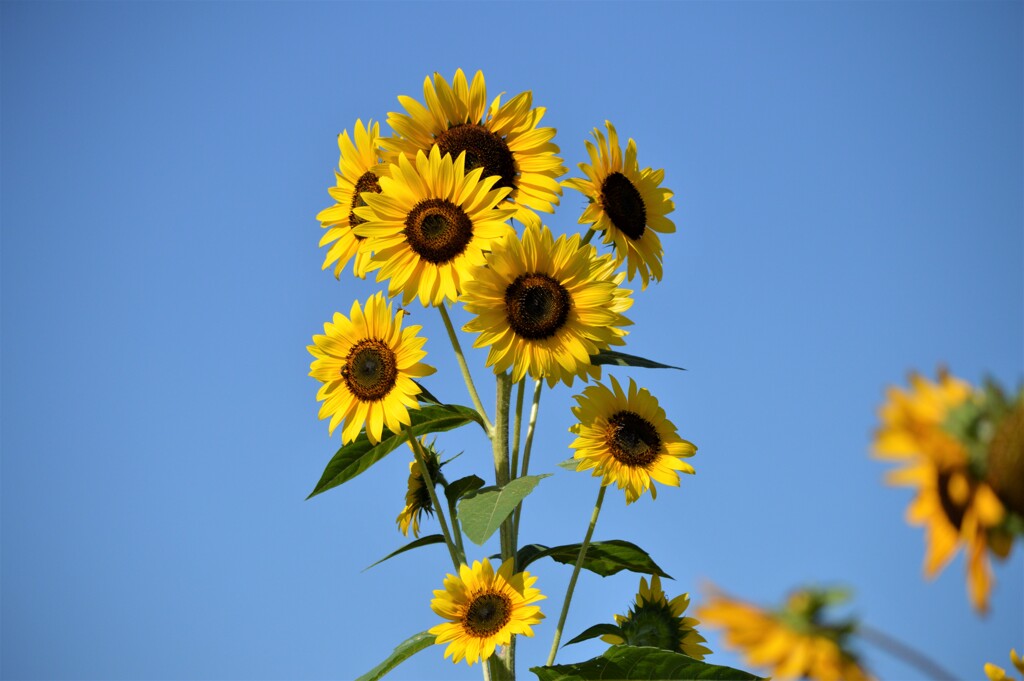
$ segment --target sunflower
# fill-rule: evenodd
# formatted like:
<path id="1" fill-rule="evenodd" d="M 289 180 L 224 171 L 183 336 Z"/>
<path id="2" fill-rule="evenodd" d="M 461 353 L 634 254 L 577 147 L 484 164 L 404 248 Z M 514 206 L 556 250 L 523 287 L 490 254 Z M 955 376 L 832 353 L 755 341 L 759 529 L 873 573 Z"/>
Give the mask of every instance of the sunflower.
<path id="1" fill-rule="evenodd" d="M 989 551 L 1004 558 L 1010 550 L 1010 538 L 998 527 L 1003 521 L 1005 510 L 992 488 L 973 475 L 966 446 L 942 427 L 952 411 L 971 399 L 972 390 L 969 384 L 940 370 L 938 382 L 934 384 L 916 373 L 910 376 L 911 390 L 907 392 L 895 387 L 888 390 L 888 400 L 879 411 L 882 424 L 875 437 L 874 452 L 878 458 L 896 461 L 905 467 L 888 472 L 886 480 L 889 484 L 917 487 L 917 493 L 907 511 L 907 521 L 914 526 L 924 526 L 926 539 L 925 574 L 930 578 L 936 576 L 962 547 L 966 549 L 968 589 L 972 605 L 982 613 L 987 610 L 992 581 Z"/>
<path id="2" fill-rule="evenodd" d="M 550 387 L 561 380 L 571 387 L 574 377 L 600 377 L 600 368 L 591 363 L 591 356 L 613 344 L 622 346 L 625 333 L 620 327 L 633 323 L 621 314 L 632 305 L 631 291 L 619 287 L 624 275 L 614 273 L 614 261 L 608 256 L 598 256 L 593 246 L 580 244 L 580 235 L 555 240 L 547 226 L 527 225 L 521 240 L 514 234 L 494 246 L 485 266 L 476 268 L 467 282 L 461 299 L 469 313 L 476 316 L 462 328 L 466 331 L 480 333 L 473 347 L 490 347 L 486 364 L 500 374 L 512 366 L 512 379 L 516 382 L 528 373 L 535 378 L 546 378 Z"/>
<path id="3" fill-rule="evenodd" d="M 337 203 L 316 215 L 323 228 L 327 229 L 320 242 L 320 246 L 331 244 L 321 269 L 326 269 L 334 263 L 334 277 L 339 278 L 342 270 L 354 258 L 353 272 L 357 276 L 364 279 L 369 261 L 369 252 L 362 248 L 362 238 L 355 235 L 352 229 L 365 221 L 353 212 L 357 208 L 366 205 L 361 196 L 362 192 L 380 193 L 379 179 L 384 170 L 379 147 L 379 123 L 371 123 L 365 128 L 361 120 L 357 120 L 354 129 L 355 143 L 346 130 L 337 137 L 340 151 L 339 168 L 340 172 L 336 172 L 336 186 L 327 190 Z"/>
<path id="4" fill-rule="evenodd" d="M 689 594 L 685 593 L 668 601 L 662 589 L 659 575 L 652 575 L 650 587 L 645 577 L 641 577 L 635 608 L 631 608 L 626 616 L 615 615 L 615 620 L 623 635 L 606 634 L 601 637 L 604 642 L 615 645 L 624 644 L 635 646 L 651 646 L 682 653 L 701 661 L 712 652 L 701 644 L 707 642 L 695 628 L 699 620 L 683 615 L 690 603 Z"/>
<path id="5" fill-rule="evenodd" d="M 569 429 L 578 436 L 571 444 L 579 471 L 593 469 L 593 476 L 602 476 L 602 486 L 614 482 L 625 491 L 627 504 L 634 502 L 650 488 L 652 498 L 656 498 L 655 481 L 672 486 L 679 486 L 678 471 L 693 474 L 694 468 L 679 458 L 692 456 L 698 450 L 692 443 L 679 437 L 675 426 L 667 419 L 664 411 L 647 389 L 639 389 L 631 378 L 627 395 L 615 378 L 611 377 L 611 389 L 601 384 L 591 385 L 575 398 L 578 404 L 571 409 L 579 421 Z"/>
<path id="6" fill-rule="evenodd" d="M 618 264 L 626 261 L 629 280 L 639 273 L 644 289 L 652 276 L 657 281 L 661 281 L 663 249 L 658 233 L 671 233 L 675 231 L 674 223 L 665 216 L 674 209 L 671 191 L 660 186 L 664 178 L 664 170 L 639 169 L 635 142 L 629 138 L 623 159 L 616 130 L 607 120 L 608 138 L 596 127 L 593 132 L 598 144 L 597 148 L 590 141 L 585 142 L 592 163 L 578 165 L 588 178 L 567 179 L 562 184 L 582 192 L 590 201 L 578 222 L 582 224 L 591 224 L 595 230 L 602 232 L 604 244 L 613 244 Z"/>
<path id="7" fill-rule="evenodd" d="M 429 633 L 435 635 L 437 644 L 449 643 L 444 655 L 457 663 L 465 658 L 470 666 L 481 659 L 486 660 L 494 653 L 496 646 L 509 644 L 513 635 L 533 636 L 531 625 L 539 623 L 544 617 L 538 606 L 532 604 L 545 598 L 538 589 L 532 587 L 537 578 L 526 572 L 513 574 L 513 559 L 506 560 L 495 574 L 489 560 L 485 558 L 482 562 L 474 561 L 473 566 L 461 565 L 459 576 L 447 574 L 443 590 L 435 590 L 431 606 L 433 612 L 449 621 L 430 628 Z"/>
<path id="8" fill-rule="evenodd" d="M 399 101 L 407 113 L 389 113 L 388 123 L 398 134 L 382 141 L 382 145 L 391 152 L 389 160 L 398 155 L 414 158 L 419 151 L 428 151 L 435 144 L 454 157 L 465 151 L 467 169 L 483 168 L 485 176 L 497 176 L 497 187 L 509 190 L 508 196 L 515 204 L 515 218 L 524 224 L 540 222 L 535 211 L 552 213 L 562 191 L 557 179 L 566 172 L 557 146 L 551 141 L 556 133 L 554 128 L 537 128 L 545 112 L 544 107 L 532 107 L 532 91 L 523 92 L 502 105 L 498 95 L 488 107 L 484 76 L 479 70 L 469 85 L 463 71 L 458 69 L 451 85 L 439 74 L 424 79 L 424 106 L 409 96 L 400 96 Z"/>
<path id="9" fill-rule="evenodd" d="M 315 335 L 308 350 L 316 359 L 312 362 L 310 375 L 323 383 L 317 395 L 318 400 L 323 401 L 319 413 L 321 419 L 331 417 L 329 428 L 331 434 L 343 419 L 345 424 L 342 434 L 343 445 L 355 440 L 365 424 L 367 437 L 372 444 L 379 443 L 385 426 L 392 432 L 398 432 L 402 426 L 411 424 L 408 409 L 419 409 L 417 397 L 421 390 L 413 379 L 433 374 L 434 368 L 419 362 L 427 353 L 421 349 L 426 339 L 418 336 L 421 326 L 401 327 L 402 309 L 393 315 L 391 303 L 386 303 L 382 293 L 378 292 L 367 300 L 364 311 L 357 300 L 353 304 L 348 318 L 336 312 L 332 321 L 324 324 L 324 335 Z"/>
<path id="10" fill-rule="evenodd" d="M 991 663 L 984 664 L 984 670 L 990 681 L 1015 681 L 1013 677 L 1008 675 L 1005 669 Z M 1014 667 L 1024 676 L 1024 660 L 1017 654 L 1015 649 L 1011 649 L 1010 657 Z"/>
<path id="11" fill-rule="evenodd" d="M 724 629 L 724 646 L 741 652 L 746 664 L 770 669 L 771 678 L 784 679 L 807 678 L 819 681 L 867 681 L 872 678 L 846 646 L 850 625 L 824 625 L 818 620 L 823 601 L 807 591 L 796 592 L 781 612 L 772 612 L 712 590 L 706 605 L 699 608 L 696 613 L 705 626 Z"/>
<path id="12" fill-rule="evenodd" d="M 408 464 L 410 472 L 407 483 L 407 490 L 405 498 L 405 506 L 396 519 L 399 529 L 403 535 L 408 536 L 410 526 L 415 537 L 419 536 L 421 514 L 433 515 L 432 499 L 427 484 L 422 475 L 415 448 L 409 445 L 414 453 L 413 461 Z M 426 456 L 426 463 L 431 480 L 436 484 L 442 481 L 440 460 L 436 448 L 421 441 L 421 446 Z"/>
<path id="13" fill-rule="evenodd" d="M 368 206 L 355 209 L 355 214 L 367 221 L 355 228 L 356 235 L 368 238 L 367 248 L 374 251 L 369 269 L 378 269 L 377 281 L 389 278 L 389 297 L 402 292 L 404 305 L 417 296 L 423 305 L 440 305 L 446 299 L 455 302 L 470 268 L 484 264 L 484 252 L 513 229 L 505 222 L 515 210 L 495 207 L 508 192 L 507 188 L 492 189 L 497 177 L 481 178 L 482 168 L 465 172 L 465 152 L 454 159 L 434 145 L 428 154 L 418 151 L 414 162 L 403 156 L 390 169 L 390 177 L 381 177 L 382 192 L 376 195 L 362 194 Z"/>

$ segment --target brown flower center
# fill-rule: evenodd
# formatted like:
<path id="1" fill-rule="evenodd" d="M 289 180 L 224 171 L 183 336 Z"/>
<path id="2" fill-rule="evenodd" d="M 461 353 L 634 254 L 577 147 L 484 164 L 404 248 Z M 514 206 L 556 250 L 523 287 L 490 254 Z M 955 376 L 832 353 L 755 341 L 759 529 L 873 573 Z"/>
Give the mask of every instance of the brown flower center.
<path id="1" fill-rule="evenodd" d="M 433 264 L 442 264 L 450 261 L 462 253 L 473 238 L 473 223 L 462 208 L 444 199 L 432 198 L 419 201 L 408 214 L 403 232 L 411 248 L 423 259 Z"/>
<path id="2" fill-rule="evenodd" d="M 510 327 L 520 336 L 529 340 L 541 340 L 552 336 L 566 323 L 572 303 L 568 290 L 560 283 L 548 275 L 536 273 L 519 275 L 506 289 L 504 297 L 505 301 L 506 317 Z"/>
<path id="3" fill-rule="evenodd" d="M 354 187 L 353 196 L 350 208 L 349 222 L 349 226 L 353 228 L 367 221 L 354 213 L 354 209 L 368 205 L 361 197 L 361 192 L 381 193 L 381 188 L 379 184 L 377 176 L 371 171 L 367 171 L 358 179 Z M 362 239 L 366 237 L 356 235 L 358 239 Z"/>
<path id="4" fill-rule="evenodd" d="M 394 352 L 382 341 L 375 339 L 364 339 L 352 347 L 341 370 L 341 374 L 352 394 L 358 399 L 365 402 L 379 400 L 389 394 L 395 385 L 397 377 L 397 364 Z"/>
<path id="5" fill-rule="evenodd" d="M 632 240 L 639 240 L 645 232 L 647 216 L 645 204 L 640 193 L 630 180 L 620 172 L 614 172 L 605 179 L 602 185 L 600 198 L 602 207 L 611 220 L 615 227 Z"/>
<path id="6" fill-rule="evenodd" d="M 609 417 L 605 432 L 606 443 L 612 456 L 619 462 L 627 467 L 647 468 L 657 460 L 661 450 L 661 439 L 654 425 L 634 412 L 622 410 Z"/>
<path id="7" fill-rule="evenodd" d="M 466 123 L 453 126 L 436 137 L 435 141 L 442 154 L 452 154 L 453 161 L 461 152 L 466 151 L 465 169 L 467 172 L 478 167 L 484 167 L 483 177 L 496 175 L 501 178 L 495 186 L 516 189 L 515 180 L 518 174 L 514 157 L 506 142 L 499 136 L 478 123 Z"/>
<path id="8" fill-rule="evenodd" d="M 504 594 L 491 592 L 476 596 L 472 601 L 462 621 L 464 627 L 470 635 L 480 638 L 485 638 L 495 634 L 511 620 L 512 604 L 510 598 Z"/>

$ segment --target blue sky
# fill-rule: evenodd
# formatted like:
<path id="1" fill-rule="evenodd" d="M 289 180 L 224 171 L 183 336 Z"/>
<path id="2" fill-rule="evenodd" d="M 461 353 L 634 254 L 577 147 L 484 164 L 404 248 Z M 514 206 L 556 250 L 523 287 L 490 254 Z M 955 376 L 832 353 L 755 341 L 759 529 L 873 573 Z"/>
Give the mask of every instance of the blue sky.
<path id="1" fill-rule="evenodd" d="M 665 280 L 635 297 L 628 351 L 688 368 L 687 373 L 615 370 L 648 386 L 698 452 L 683 486 L 626 508 L 620 494 L 609 494 L 595 537 L 636 541 L 676 578 L 665 589 L 697 595 L 707 580 L 756 602 L 774 603 L 799 582 L 846 583 L 856 591 L 853 613 L 915 646 L 962 678 L 981 678 L 984 661 L 1006 662 L 1010 647 L 1024 648 L 1024 550 L 997 566 L 992 614 L 982 620 L 969 609 L 960 557 L 932 583 L 922 580 L 923 532 L 902 522 L 910 492 L 881 485 L 885 467 L 867 456 L 885 386 L 942 364 L 971 382 L 989 374 L 1010 385 L 1024 377 L 1022 4 L 1018 3 L 287 3 L 4 3 L 0 5 L 2 238 L 2 556 L 0 672 L 4 678 L 354 678 L 404 638 L 437 623 L 428 602 L 450 567 L 442 548 L 429 547 L 363 573 L 362 568 L 403 543 L 393 521 L 403 501 L 407 457 L 396 452 L 354 482 L 308 502 L 304 499 L 340 442 L 319 420 L 306 345 L 330 316 L 377 291 L 377 285 L 322 273 L 316 212 L 330 204 L 337 134 L 361 118 L 384 119 L 402 93 L 420 97 L 424 75 L 483 69 L 492 95 L 532 90 L 571 170 L 585 158 L 583 139 L 607 118 L 638 144 L 641 164 L 666 169 L 665 185 L 676 192 L 676 234 L 665 240 Z M 571 389 L 546 391 L 534 460 L 537 472 L 558 471 L 538 487 L 523 515 L 523 540 L 550 544 L 581 540 L 595 492 L 593 479 L 553 467 L 568 455 Z M 570 635 L 625 610 L 638 576 L 622 573 L 604 580 L 584 573 L 566 629 Z M 435 376 L 426 385 L 443 400 L 468 403 L 436 312 L 418 310 Z M 537 564 L 549 618 L 520 649 L 521 672 L 544 659 L 570 569 Z M 461 475 L 487 466 L 487 442 L 468 429 L 438 439 Z M 396 669 L 395 679 L 479 678 L 479 671 L 443 662 L 438 647 Z M 864 660 L 883 679 L 916 679 L 920 674 L 865 643 Z M 556 232 L 573 230 L 584 200 L 570 191 L 550 224 Z M 584 660 L 602 648 L 588 643 L 560 652 L 559 661 Z M 739 664 L 708 631 L 714 663 Z M 472 356 L 479 385 L 493 386 L 479 353 Z"/>

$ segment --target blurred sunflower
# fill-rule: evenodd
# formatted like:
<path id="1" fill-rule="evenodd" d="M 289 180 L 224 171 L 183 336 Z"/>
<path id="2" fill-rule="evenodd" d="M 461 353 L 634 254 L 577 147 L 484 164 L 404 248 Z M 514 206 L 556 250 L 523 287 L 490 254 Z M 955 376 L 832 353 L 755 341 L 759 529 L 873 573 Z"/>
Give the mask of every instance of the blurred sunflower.
<path id="1" fill-rule="evenodd" d="M 414 537 L 418 537 L 420 529 L 420 519 L 423 514 L 432 515 L 434 510 L 430 493 L 418 462 L 415 448 L 409 445 L 414 453 L 413 461 L 408 464 L 410 472 L 407 483 L 407 490 L 405 498 L 405 506 L 396 519 L 399 529 L 403 535 L 408 536 L 410 526 L 413 531 Z M 421 446 L 426 456 L 425 462 L 431 479 L 435 484 L 443 484 L 441 474 L 441 465 L 438 453 L 433 446 L 421 441 Z"/>
<path id="2" fill-rule="evenodd" d="M 407 113 L 389 113 L 388 123 L 397 135 L 383 140 L 382 145 L 391 152 L 388 160 L 395 163 L 397 154 L 414 158 L 419 151 L 428 151 L 435 144 L 454 157 L 466 151 L 466 170 L 482 168 L 485 177 L 497 176 L 497 188 L 508 189 L 507 197 L 516 204 L 515 218 L 524 224 L 540 222 L 535 211 L 552 213 L 562 191 L 557 179 L 566 172 L 557 146 L 551 141 L 556 133 L 555 128 L 538 128 L 546 109 L 532 106 L 532 92 L 521 93 L 501 106 L 499 94 L 488 107 L 484 76 L 479 70 L 469 85 L 463 71 L 458 69 L 451 85 L 439 74 L 425 78 L 423 87 L 425 106 L 407 95 L 398 98 Z"/>
<path id="3" fill-rule="evenodd" d="M 601 640 L 613 645 L 650 646 L 683 653 L 697 660 L 701 660 L 712 652 L 702 644 L 706 642 L 696 629 L 699 620 L 683 616 L 690 602 L 689 594 L 682 594 L 669 601 L 663 592 L 659 575 L 653 575 L 649 586 L 645 577 L 641 577 L 635 608 L 631 608 L 625 616 L 615 615 L 615 620 L 621 631 L 621 635 L 609 634 L 602 635 Z"/>
<path id="4" fill-rule="evenodd" d="M 591 163 L 578 165 L 587 177 L 564 180 L 563 184 L 579 191 L 590 200 L 579 220 L 580 224 L 589 224 L 602 233 L 604 244 L 613 244 L 617 263 L 626 262 L 629 281 L 639 272 L 644 290 L 652 277 L 657 281 L 661 280 L 663 249 L 658 233 L 671 233 L 675 231 L 674 223 L 665 216 L 674 209 L 671 191 L 660 186 L 664 178 L 664 170 L 639 169 L 635 142 L 629 138 L 624 158 L 614 126 L 606 120 L 608 138 L 597 127 L 592 131 L 598 143 L 597 148 L 589 141 L 585 142 Z"/>
<path id="5" fill-rule="evenodd" d="M 1008 675 L 1005 669 L 991 663 L 984 664 L 984 670 L 990 681 L 1015 681 L 1013 677 Z M 1014 667 L 1024 676 L 1024 660 L 1017 654 L 1015 649 L 1011 649 L 1010 657 Z"/>
<path id="6" fill-rule="evenodd" d="M 404 156 L 399 157 L 397 165 L 390 166 L 390 177 L 381 177 L 382 193 L 374 195 L 363 194 L 367 206 L 354 211 L 365 222 L 356 227 L 355 233 L 368 239 L 366 247 L 372 251 L 370 269 L 378 269 L 377 281 L 390 278 L 388 296 L 403 294 L 403 305 L 417 297 L 424 306 L 442 304 L 445 299 L 456 301 L 470 269 L 485 264 L 484 252 L 513 229 L 505 222 L 515 209 L 495 207 L 510 190 L 506 188 L 492 189 L 497 177 L 481 178 L 482 168 L 465 171 L 465 152 L 454 159 L 434 145 L 428 154 L 418 151 L 414 162 Z"/>
<path id="7" fill-rule="evenodd" d="M 526 572 L 513 574 L 513 559 L 506 560 L 495 574 L 489 560 L 485 558 L 483 562 L 475 561 L 472 567 L 462 564 L 459 576 L 449 574 L 444 581 L 444 590 L 435 590 L 431 606 L 433 612 L 449 621 L 430 628 L 429 633 L 436 635 L 436 644 L 448 644 L 445 653 L 455 664 L 465 659 L 470 666 L 480 660 L 486 660 L 494 653 L 496 646 L 509 644 L 513 635 L 534 636 L 531 626 L 538 623 L 545 617 L 534 603 L 545 598 L 538 589 L 532 587 L 537 578 Z"/>
<path id="8" fill-rule="evenodd" d="M 918 492 L 907 510 L 908 524 L 925 527 L 926 547 L 924 569 L 927 577 L 932 578 L 940 572 L 962 546 L 966 549 L 968 589 L 972 605 L 981 612 L 986 612 L 993 580 L 988 551 L 1005 558 L 1011 547 L 1011 537 L 999 529 L 1005 514 L 1004 507 L 989 485 L 975 476 L 971 469 L 969 453 L 965 445 L 943 427 L 950 414 L 971 398 L 972 390 L 969 384 L 941 370 L 936 384 L 915 373 L 910 376 L 911 390 L 906 392 L 894 387 L 889 389 L 887 402 L 880 409 L 881 426 L 875 436 L 874 451 L 877 458 L 899 462 L 903 467 L 889 472 L 886 476 L 888 484 L 916 487 Z"/>
<path id="9" fill-rule="evenodd" d="M 723 628 L 723 642 L 730 649 L 739 650 L 747 665 L 769 669 L 771 678 L 784 679 L 806 678 L 818 681 L 867 681 L 872 678 L 859 662 L 856 656 L 846 648 L 846 641 L 852 628 L 851 624 L 827 625 L 820 622 L 821 609 L 829 601 L 818 592 L 801 590 L 794 593 L 781 611 L 773 612 L 728 596 L 712 588 L 705 605 L 697 609 L 696 614 L 706 627 Z"/>
<path id="10" fill-rule="evenodd" d="M 545 378 L 550 387 L 561 380 L 571 387 L 574 377 L 600 377 L 600 367 L 591 364 L 590 357 L 611 345 L 622 345 L 625 332 L 620 327 L 633 323 L 620 314 L 631 306 L 630 291 L 619 287 L 624 275 L 614 273 L 614 261 L 608 256 L 598 256 L 593 246 L 580 244 L 580 235 L 562 236 L 556 241 L 547 226 L 527 225 L 520 240 L 513 232 L 506 240 L 495 244 L 487 259 L 487 266 L 475 268 L 466 284 L 461 299 L 467 311 L 476 316 L 462 328 L 466 331 L 480 333 L 473 347 L 490 347 L 486 363 L 500 373 L 512 367 L 512 381 L 519 381 L 526 373 L 535 378 Z"/>
<path id="11" fill-rule="evenodd" d="M 413 379 L 433 374 L 435 369 L 419 361 L 427 354 L 422 348 L 426 339 L 418 336 L 421 326 L 401 328 L 402 311 L 392 314 L 392 303 L 386 303 L 382 293 L 378 292 L 367 300 L 364 311 L 357 300 L 353 304 L 348 318 L 336 312 L 332 321 L 324 324 L 324 335 L 313 335 L 314 344 L 306 347 L 314 357 L 309 375 L 323 382 L 316 399 L 323 401 L 319 414 L 320 419 L 330 417 L 330 434 L 344 419 L 345 425 L 342 434 L 343 445 L 355 440 L 365 424 L 367 437 L 374 444 L 379 443 L 385 426 L 392 432 L 399 432 L 402 426 L 411 424 L 408 409 L 419 409 L 417 398 L 421 390 Z"/>
<path id="12" fill-rule="evenodd" d="M 336 186 L 328 189 L 336 204 L 321 211 L 317 216 L 323 228 L 327 229 L 320 242 L 320 247 L 331 244 L 321 269 L 326 269 L 334 263 L 334 275 L 337 279 L 346 265 L 354 258 L 353 273 L 363 279 L 369 263 L 369 252 L 362 248 L 362 238 L 354 234 L 353 228 L 365 221 L 353 212 L 357 208 L 366 205 L 361 196 L 362 192 L 380 193 L 379 178 L 384 172 L 379 145 L 379 123 L 370 122 L 365 128 L 361 120 L 357 120 L 354 129 L 354 143 L 346 130 L 339 136 L 338 141 L 340 153 L 339 166 L 340 173 L 336 171 Z"/>
<path id="13" fill-rule="evenodd" d="M 593 469 L 593 476 L 602 476 L 602 486 L 615 482 L 619 489 L 625 489 L 626 504 L 635 502 L 649 488 L 652 498 L 657 498 L 654 481 L 671 486 L 679 486 L 678 470 L 693 475 L 693 467 L 680 459 L 693 456 L 697 448 L 691 443 L 679 437 L 675 428 L 657 401 L 646 389 L 639 389 L 631 378 L 628 393 L 624 391 L 616 379 L 611 377 L 611 389 L 601 384 L 591 385 L 575 398 L 578 404 L 571 409 L 579 421 L 569 429 L 579 437 L 571 443 L 579 471 Z"/>

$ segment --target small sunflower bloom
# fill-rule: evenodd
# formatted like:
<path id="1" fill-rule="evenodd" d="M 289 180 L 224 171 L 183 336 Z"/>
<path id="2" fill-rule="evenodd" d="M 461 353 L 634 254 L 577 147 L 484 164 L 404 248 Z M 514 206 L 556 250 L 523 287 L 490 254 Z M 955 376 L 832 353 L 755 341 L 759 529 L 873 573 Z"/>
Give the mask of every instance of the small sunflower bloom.
<path id="1" fill-rule="evenodd" d="M 407 536 L 411 527 L 414 537 L 419 537 L 420 527 L 420 519 L 423 514 L 432 515 L 434 511 L 431 496 L 426 482 L 423 477 L 415 449 L 410 445 L 414 453 L 413 461 L 409 463 L 409 473 L 404 507 L 395 520 L 402 535 Z M 435 484 L 441 481 L 441 464 L 436 450 L 431 446 L 421 441 L 421 446 L 426 456 L 425 462 L 431 479 Z"/>
<path id="2" fill-rule="evenodd" d="M 338 136 L 338 143 L 340 152 L 339 171 L 335 172 L 337 186 L 327 189 L 336 204 L 321 211 L 316 217 L 326 231 L 320 242 L 321 247 L 329 245 L 322 269 L 334 266 L 334 277 L 339 278 L 341 272 L 349 262 L 354 260 L 353 274 L 364 279 L 369 263 L 369 253 L 364 247 L 363 238 L 354 234 L 354 228 L 365 221 L 354 213 L 355 209 L 366 205 L 360 194 L 364 192 L 377 193 L 381 192 L 379 180 L 384 171 L 379 144 L 379 123 L 370 122 L 365 127 L 361 120 L 357 120 L 354 129 L 354 141 L 346 130 Z"/>
<path id="3" fill-rule="evenodd" d="M 424 306 L 440 306 L 445 300 L 456 302 L 470 270 L 485 263 L 484 253 L 513 230 L 506 222 L 515 209 L 497 207 L 508 193 L 508 188 L 494 189 L 497 177 L 481 178 L 482 168 L 467 171 L 465 152 L 454 158 L 435 145 L 426 153 L 420 150 L 412 160 L 402 155 L 390 169 L 390 177 L 381 177 L 381 194 L 362 194 L 368 206 L 354 210 L 365 222 L 356 227 L 355 234 L 367 238 L 366 247 L 373 251 L 369 268 L 378 270 L 377 281 L 389 280 L 388 296 L 402 295 L 404 305 L 417 297 Z"/>
<path id="4" fill-rule="evenodd" d="M 451 657 L 456 664 L 464 659 L 471 667 L 476 661 L 487 660 L 494 652 L 496 647 L 508 645 L 513 635 L 533 636 L 532 626 L 544 619 L 539 607 L 533 604 L 545 598 L 533 585 L 537 578 L 527 572 L 513 573 L 513 559 L 506 560 L 495 573 L 489 560 L 485 558 L 482 562 L 476 560 L 472 566 L 461 565 L 458 576 L 450 574 L 445 577 L 443 590 L 435 590 L 431 608 L 438 615 L 448 621 L 430 628 L 429 633 L 436 635 L 436 643 L 442 645 L 446 643 L 445 658 Z"/>
<path id="5" fill-rule="evenodd" d="M 973 607 L 980 612 L 986 612 L 993 579 L 989 553 L 1004 559 L 1011 547 L 1009 537 L 999 529 L 1006 511 L 990 485 L 972 476 L 967 448 L 942 426 L 951 412 L 971 398 L 973 390 L 969 384 L 942 371 L 935 383 L 917 374 L 911 374 L 909 392 L 894 387 L 889 390 L 886 403 L 880 409 L 881 426 L 875 436 L 874 453 L 877 458 L 897 462 L 904 467 L 889 472 L 885 479 L 891 485 L 915 487 L 918 491 L 907 511 L 907 523 L 925 528 L 926 548 L 924 566 L 925 576 L 932 579 L 943 569 L 961 548 L 965 548 L 968 590 Z"/>
<path id="6" fill-rule="evenodd" d="M 593 469 L 593 476 L 602 478 L 602 485 L 616 483 L 619 489 L 624 489 L 627 504 L 636 502 L 649 488 L 652 498 L 657 498 L 654 481 L 671 486 L 679 486 L 678 472 L 694 474 L 693 466 L 681 459 L 693 456 L 697 449 L 692 443 L 679 437 L 675 425 L 670 421 L 654 396 L 646 389 L 640 389 L 631 378 L 628 392 L 611 376 L 611 388 L 599 383 L 588 387 L 579 395 L 575 396 L 578 405 L 571 408 L 578 421 L 569 430 L 578 436 L 571 444 L 579 471 Z"/>
<path id="7" fill-rule="evenodd" d="M 558 156 L 559 148 L 552 141 L 556 133 L 554 128 L 538 127 L 546 110 L 542 107 L 533 107 L 531 91 L 523 92 L 502 105 L 500 94 L 488 107 L 485 80 L 482 72 L 477 71 L 470 84 L 460 68 L 455 74 L 451 85 L 439 74 L 425 78 L 423 88 L 425 106 L 411 97 L 398 97 L 406 113 L 389 113 L 387 122 L 397 135 L 383 140 L 389 162 L 395 162 L 398 154 L 414 159 L 419 151 L 427 152 L 435 144 L 455 158 L 465 151 L 467 171 L 481 168 L 485 177 L 498 177 L 496 187 L 507 189 L 506 196 L 515 206 L 515 218 L 524 224 L 539 222 L 536 211 L 552 213 L 563 191 L 556 179 L 567 172 Z"/>
<path id="8" fill-rule="evenodd" d="M 782 612 L 773 612 L 713 590 L 704 606 L 697 609 L 697 615 L 704 626 L 723 629 L 723 643 L 729 649 L 739 651 L 748 666 L 768 669 L 771 678 L 783 680 L 804 678 L 816 681 L 870 681 L 873 677 L 860 663 L 856 655 L 846 649 L 846 628 L 842 626 L 826 626 L 817 621 L 818 609 L 808 612 L 805 606 L 808 602 L 804 592 L 797 592 Z"/>
<path id="9" fill-rule="evenodd" d="M 620 287 L 624 275 L 614 273 L 614 261 L 608 256 L 598 256 L 594 246 L 581 245 L 579 235 L 555 237 L 545 225 L 527 225 L 521 239 L 514 233 L 494 245 L 486 266 L 476 268 L 467 282 L 461 299 L 473 319 L 463 327 L 466 332 L 479 333 L 473 347 L 489 347 L 486 365 L 501 373 L 511 368 L 513 381 L 518 381 L 526 375 L 547 380 L 549 387 L 561 381 L 570 386 L 575 378 L 600 377 L 600 368 L 589 358 L 612 345 L 622 345 L 626 331 L 621 328 L 633 323 L 621 314 L 632 305 L 631 291 Z"/>
<path id="10" fill-rule="evenodd" d="M 422 348 L 426 339 L 417 335 L 421 326 L 402 327 L 403 311 L 392 313 L 392 303 L 386 303 L 382 293 L 378 292 L 367 300 L 365 308 L 355 301 L 348 317 L 336 312 L 332 322 L 324 323 L 324 334 L 313 336 L 313 344 L 306 348 L 315 358 L 311 365 L 310 375 L 323 383 L 316 397 L 322 403 L 318 418 L 330 418 L 330 434 L 344 420 L 342 439 L 344 444 L 354 441 L 365 425 L 367 438 L 373 445 L 380 441 L 385 426 L 392 432 L 399 432 L 403 425 L 410 425 L 409 409 L 419 409 L 417 397 L 421 391 L 414 379 L 434 374 L 435 369 L 421 362 L 427 353 Z"/>
<path id="11" fill-rule="evenodd" d="M 607 137 L 596 127 L 593 132 L 598 144 L 585 143 L 591 162 L 578 164 L 587 177 L 564 180 L 563 184 L 579 191 L 590 200 L 578 223 L 589 224 L 603 235 L 603 242 L 614 247 L 617 265 L 626 262 L 629 281 L 639 274 L 644 290 L 651 279 L 661 281 L 663 250 L 659 234 L 675 232 L 675 224 L 665 216 L 674 209 L 671 191 L 660 186 L 664 178 L 664 170 L 640 169 L 637 159 L 637 148 L 633 139 L 629 139 L 623 156 L 616 129 L 606 120 Z"/>
<path id="12" fill-rule="evenodd" d="M 1015 681 L 1014 677 L 1007 674 L 1006 670 L 992 663 L 985 663 L 984 670 L 986 675 L 990 681 Z M 1017 654 L 1015 649 L 1011 649 L 1010 658 L 1014 666 L 1024 679 L 1024 660 Z"/>
<path id="13" fill-rule="evenodd" d="M 689 593 L 685 593 L 668 600 L 661 586 L 660 576 L 653 575 L 649 586 L 646 577 L 641 577 L 639 589 L 635 601 L 635 607 L 631 608 L 625 616 L 615 615 L 615 620 L 623 635 L 605 634 L 601 638 L 604 642 L 614 645 L 651 646 L 685 654 L 696 660 L 701 660 L 712 652 L 703 645 L 706 641 L 695 628 L 700 623 L 697 618 L 683 616 L 690 603 Z"/>

